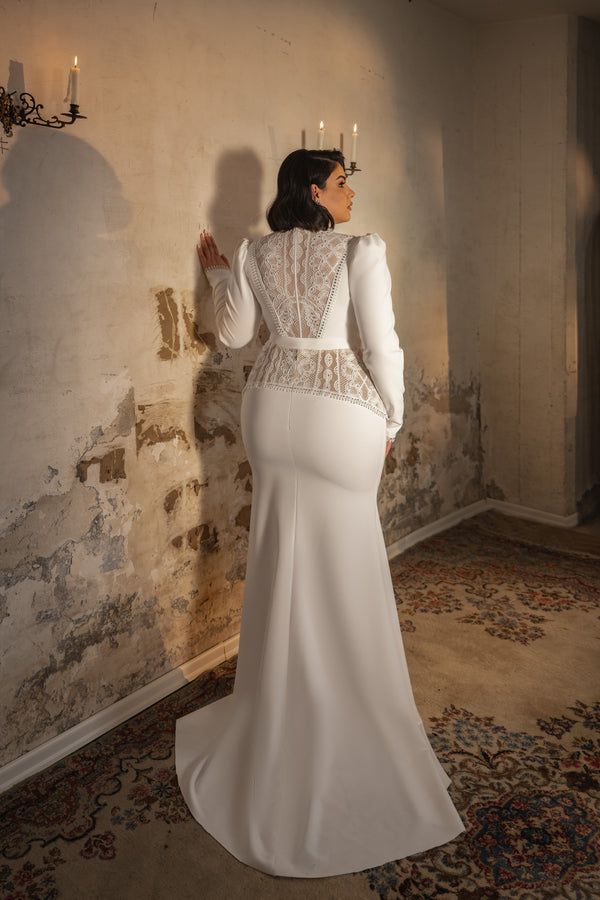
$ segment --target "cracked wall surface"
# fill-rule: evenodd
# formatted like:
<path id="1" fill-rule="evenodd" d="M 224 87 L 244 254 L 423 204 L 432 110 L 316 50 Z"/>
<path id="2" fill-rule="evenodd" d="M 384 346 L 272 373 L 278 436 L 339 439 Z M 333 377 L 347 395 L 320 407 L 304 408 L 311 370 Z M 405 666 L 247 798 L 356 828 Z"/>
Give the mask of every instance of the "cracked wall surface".
<path id="1" fill-rule="evenodd" d="M 6 262 L 0 280 L 4 319 L 2 364 L 3 470 L 0 543 L 0 701 L 4 726 L 0 733 L 0 764 L 8 763 L 239 631 L 252 497 L 252 474 L 240 436 L 240 393 L 267 331 L 263 324 L 252 346 L 231 351 L 217 341 L 209 289 L 194 250 L 199 227 L 209 227 L 229 259 L 240 240 L 268 232 L 264 213 L 272 198 L 278 166 L 290 149 L 314 142 L 321 117 L 335 146 L 359 119 L 359 166 L 354 217 L 343 230 L 359 235 L 376 230 L 387 242 L 397 326 L 406 359 L 406 425 L 385 465 L 378 499 L 387 544 L 483 496 L 477 307 L 472 264 L 465 247 L 472 245 L 472 128 L 470 103 L 472 28 L 428 3 L 410 5 L 381 0 L 375 17 L 367 0 L 317 7 L 320 29 L 298 19 L 296 7 L 268 3 L 217 5 L 173 3 L 38 5 L 25 1 L 4 11 L 0 42 L 6 57 L 19 60 L 27 87 L 51 111 L 63 97 L 63 38 L 76 11 L 82 113 L 89 117 L 60 132 L 30 127 L 18 130 L 1 156 L 0 241 Z M 110 66 L 91 62 L 109 44 Z M 339 41 L 332 53 L 325 36 L 335 29 Z M 219 97 L 204 89 L 208 79 L 219 83 Z M 194 109 L 172 84 L 184 84 Z"/>

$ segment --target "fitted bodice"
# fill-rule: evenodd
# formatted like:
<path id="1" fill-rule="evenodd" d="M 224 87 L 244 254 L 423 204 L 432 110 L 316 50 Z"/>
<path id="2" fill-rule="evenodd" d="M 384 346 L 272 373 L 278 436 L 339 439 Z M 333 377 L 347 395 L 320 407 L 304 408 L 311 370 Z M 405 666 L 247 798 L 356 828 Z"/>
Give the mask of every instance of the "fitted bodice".
<path id="1" fill-rule="evenodd" d="M 396 330 L 391 293 L 391 275 L 386 262 L 386 244 L 377 233 L 357 236 L 331 231 L 316 231 L 295 227 L 290 230 L 270 233 L 252 240 L 244 238 L 235 251 L 231 268 L 219 265 L 205 270 L 213 289 L 217 336 L 226 346 L 239 349 L 254 338 L 263 319 L 271 332 L 255 361 L 243 389 L 264 387 L 300 391 L 364 405 L 387 420 L 385 434 L 393 439 L 402 425 L 404 409 L 403 352 Z"/>
<path id="2" fill-rule="evenodd" d="M 294 228 L 288 231 L 270 233 L 249 244 L 247 266 L 249 281 L 260 303 L 270 334 L 247 380 L 246 387 L 269 386 L 331 396 L 365 405 L 381 416 L 386 417 L 385 407 L 363 361 L 359 334 L 350 301 L 348 285 L 347 254 L 351 235 Z"/>

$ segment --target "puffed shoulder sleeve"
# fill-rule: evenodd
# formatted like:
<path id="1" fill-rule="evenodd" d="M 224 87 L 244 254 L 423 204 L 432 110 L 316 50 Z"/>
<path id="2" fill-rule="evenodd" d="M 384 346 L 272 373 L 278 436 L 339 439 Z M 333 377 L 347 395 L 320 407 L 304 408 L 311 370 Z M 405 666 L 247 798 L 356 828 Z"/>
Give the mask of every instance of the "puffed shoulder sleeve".
<path id="1" fill-rule="evenodd" d="M 253 292 L 246 273 L 246 263 L 248 252 L 249 240 L 244 238 L 234 253 L 230 269 L 226 267 L 213 267 L 205 270 L 207 278 L 212 287 L 217 333 L 219 340 L 228 347 L 238 349 L 249 343 L 256 335 L 262 319 L 262 311 L 259 303 Z"/>
<path id="2" fill-rule="evenodd" d="M 377 233 L 352 238 L 348 250 L 349 290 L 363 346 L 363 358 L 388 413 L 386 432 L 388 438 L 395 438 L 403 423 L 404 411 L 404 353 L 396 333 L 391 290 L 391 277 L 386 258 L 386 244 Z"/>

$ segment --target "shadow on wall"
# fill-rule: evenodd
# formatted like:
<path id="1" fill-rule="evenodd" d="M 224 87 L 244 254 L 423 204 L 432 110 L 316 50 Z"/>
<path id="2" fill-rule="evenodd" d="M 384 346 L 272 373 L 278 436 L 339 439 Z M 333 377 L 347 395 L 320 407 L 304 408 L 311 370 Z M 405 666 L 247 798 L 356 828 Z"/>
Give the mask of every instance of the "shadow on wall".
<path id="1" fill-rule="evenodd" d="M 14 130 L 0 176 L 8 199 L 0 209 L 0 244 L 3 252 L 0 285 L 3 319 L 0 376 L 2 380 L 2 508 L 7 526 L 1 535 L 5 646 L 0 701 L 6 713 L 0 744 L 0 759 L 7 762 L 95 712 L 103 695 L 88 646 L 101 643 L 116 620 L 114 597 L 108 597 L 102 577 L 88 576 L 112 571 L 121 565 L 121 538 L 109 517 L 116 514 L 105 494 L 83 486 L 76 473 L 77 459 L 105 432 L 96 423 L 106 421 L 99 412 L 113 403 L 104 378 L 121 351 L 113 342 L 128 312 L 122 298 L 129 285 L 122 239 L 112 236 L 129 221 L 130 209 L 114 171 L 104 158 L 86 143 L 68 132 L 31 125 Z"/>
<path id="2" fill-rule="evenodd" d="M 83 382 L 98 380 L 92 361 L 109 359 L 114 352 L 110 330 L 122 327 L 122 317 L 127 314 L 116 286 L 125 288 L 127 259 L 120 240 L 110 237 L 128 223 L 131 213 L 113 169 L 100 154 L 83 141 L 64 131 L 31 125 L 15 131 L 0 175 L 9 201 L 0 208 L 0 243 L 4 253 L 0 289 L 4 311 L 1 374 L 4 390 L 4 464 L 17 481 L 12 488 L 19 499 L 31 491 L 28 474 L 35 485 L 59 437 L 61 447 L 84 435 L 88 417 L 83 413 L 89 401 Z M 22 453 L 27 446 L 32 459 L 29 467 L 23 465 Z M 35 434 L 39 444 L 31 446 L 31 435 Z"/>
<path id="3" fill-rule="evenodd" d="M 196 339 L 203 341 L 210 353 L 206 355 L 196 377 L 192 401 L 196 446 L 201 456 L 201 470 L 206 473 L 199 505 L 202 520 L 180 540 L 182 552 L 191 549 L 195 551 L 196 584 L 200 589 L 197 608 L 192 615 L 193 620 L 200 621 L 208 612 L 204 606 L 207 593 L 211 600 L 214 615 L 221 624 L 221 633 L 211 636 L 212 643 L 238 631 L 241 597 L 240 590 L 244 581 L 251 505 L 251 472 L 241 434 L 240 421 L 241 391 L 262 342 L 269 332 L 263 322 L 256 340 L 241 349 L 229 349 L 216 338 L 212 291 L 198 259 L 195 244 L 200 235 L 193 235 L 190 241 L 190 252 L 195 255 L 196 279 L 193 298 Z M 264 210 L 261 205 L 263 166 L 253 149 L 239 149 L 224 153 L 217 162 L 213 196 L 205 207 L 207 217 L 199 223 L 213 234 L 220 251 L 232 263 L 235 251 L 243 239 L 263 235 L 267 229 Z M 216 577 L 212 590 L 206 582 Z M 213 562 L 206 555 L 215 553 Z"/>

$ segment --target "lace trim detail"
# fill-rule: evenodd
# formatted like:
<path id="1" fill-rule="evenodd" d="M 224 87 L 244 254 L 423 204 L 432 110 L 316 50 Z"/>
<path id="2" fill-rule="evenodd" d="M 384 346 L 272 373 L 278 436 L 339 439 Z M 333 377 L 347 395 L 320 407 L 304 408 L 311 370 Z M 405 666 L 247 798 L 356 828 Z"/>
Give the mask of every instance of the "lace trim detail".
<path id="1" fill-rule="evenodd" d="M 342 271 L 347 259 L 347 246 L 341 260 L 335 272 L 333 281 L 321 320 L 316 336 L 321 337 L 331 308 L 336 295 Z"/>
<path id="2" fill-rule="evenodd" d="M 333 392 L 323 391 L 315 391 L 308 388 L 294 387 L 289 385 L 279 384 L 246 384 L 242 390 L 242 394 L 245 389 L 263 388 L 274 389 L 305 393 L 313 395 L 326 396 L 337 399 L 358 404 L 374 412 L 382 418 L 387 418 L 385 413 L 382 413 L 371 404 L 358 398 L 352 397 L 345 395 L 341 396 Z"/>
<path id="3" fill-rule="evenodd" d="M 362 350 L 347 348 L 330 350 L 286 348 L 267 342 L 260 352 L 248 377 L 245 388 L 266 386 L 299 391 L 359 403 L 387 419 L 387 411 L 362 359 Z"/>
<path id="4" fill-rule="evenodd" d="M 329 231 L 314 232 L 297 228 L 288 231 L 271 233 L 252 242 L 250 272 L 262 299 L 271 313 L 278 332 L 297 337 L 315 337 L 322 332 L 345 259 L 350 236 Z"/>
<path id="5" fill-rule="evenodd" d="M 273 320 L 275 324 L 277 333 L 281 334 L 285 334 L 274 306 L 262 278 L 259 268 L 256 256 L 256 242 L 249 243 L 247 261 L 249 268 L 248 276 L 255 293 L 259 296 L 265 306 L 270 312 Z"/>

